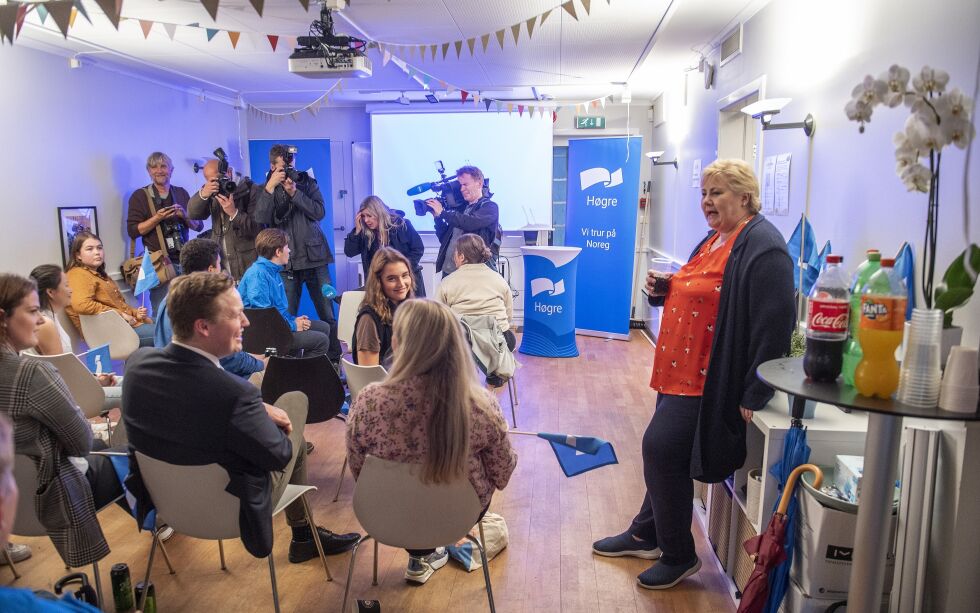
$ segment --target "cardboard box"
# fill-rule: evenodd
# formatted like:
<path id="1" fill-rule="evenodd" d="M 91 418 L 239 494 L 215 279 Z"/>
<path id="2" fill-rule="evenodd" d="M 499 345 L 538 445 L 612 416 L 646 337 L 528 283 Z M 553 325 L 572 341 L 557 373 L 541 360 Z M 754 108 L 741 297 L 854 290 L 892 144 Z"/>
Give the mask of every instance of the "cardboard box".
<path id="1" fill-rule="evenodd" d="M 846 597 L 816 598 L 806 594 L 800 586 L 791 580 L 790 585 L 782 604 L 779 609 L 780 613 L 825 613 L 829 607 L 838 602 L 846 599 Z M 881 613 L 888 613 L 889 607 L 889 598 L 887 594 L 882 596 Z M 849 610 L 844 606 L 836 610 L 836 613 L 845 613 Z"/>
<path id="2" fill-rule="evenodd" d="M 840 492 L 847 496 L 850 502 L 856 504 L 859 498 L 861 482 L 863 471 L 863 457 L 850 455 L 837 455 L 835 459 L 835 465 L 834 484 Z"/>
<path id="3" fill-rule="evenodd" d="M 857 515 L 824 506 L 803 487 L 797 489 L 800 513 L 797 525 L 796 544 L 790 575 L 807 596 L 825 598 L 847 597 L 855 540 Z M 886 566 L 883 593 L 890 593 L 894 572 L 894 544 L 897 522 L 894 514 L 890 517 L 888 557 L 882 561 Z"/>

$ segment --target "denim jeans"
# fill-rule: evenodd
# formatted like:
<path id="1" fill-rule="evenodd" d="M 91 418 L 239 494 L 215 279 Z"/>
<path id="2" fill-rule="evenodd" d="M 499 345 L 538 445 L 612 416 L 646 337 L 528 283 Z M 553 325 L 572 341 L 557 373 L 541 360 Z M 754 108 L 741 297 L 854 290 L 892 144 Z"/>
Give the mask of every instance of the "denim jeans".
<path id="1" fill-rule="evenodd" d="M 140 340 L 139 345 L 141 347 L 154 347 L 154 335 L 155 329 L 154 324 L 149 324 L 143 323 L 133 329 L 138 335 Z"/>
<path id="2" fill-rule="evenodd" d="M 330 347 L 327 355 L 333 361 L 338 361 L 341 356 L 341 348 L 337 333 L 337 326 L 331 301 L 323 296 L 321 289 L 323 285 L 332 283 L 327 266 L 295 270 L 283 270 L 281 274 L 284 284 L 289 312 L 296 316 L 304 284 L 308 292 L 320 320 L 329 325 L 330 329 L 329 333 Z"/>

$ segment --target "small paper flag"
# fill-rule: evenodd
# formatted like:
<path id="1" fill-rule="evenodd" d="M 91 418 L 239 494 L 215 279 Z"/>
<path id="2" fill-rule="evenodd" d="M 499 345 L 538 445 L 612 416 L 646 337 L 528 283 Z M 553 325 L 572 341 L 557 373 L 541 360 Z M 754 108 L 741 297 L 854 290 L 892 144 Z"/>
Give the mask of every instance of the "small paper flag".
<path id="1" fill-rule="evenodd" d="M 154 22 L 146 20 L 139 20 L 139 24 L 142 30 L 145 39 L 147 39 L 152 28 Z"/>
<path id="2" fill-rule="evenodd" d="M 541 14 L 539 24 L 537 25 L 542 26 L 548 17 L 552 13 L 553 9 L 549 9 L 549 10 Z"/>
<path id="3" fill-rule="evenodd" d="M 216 20 L 219 2 L 221 0 L 201 0 L 201 2 L 213 20 L 217 21 Z"/>
<path id="4" fill-rule="evenodd" d="M 469 38 L 468 40 L 467 38 L 467 44 L 469 52 L 471 56 L 474 54 L 475 40 L 477 39 L 473 38 Z"/>
<path id="5" fill-rule="evenodd" d="M 515 44 L 515 46 L 518 42 L 522 24 L 520 22 L 510 27 L 511 29 Z"/>
<path id="6" fill-rule="evenodd" d="M 51 0 L 45 3 L 49 14 L 51 15 L 62 34 L 66 39 L 72 10 L 74 9 L 72 0 Z M 40 5 L 35 6 L 40 7 Z"/>
<path id="7" fill-rule="evenodd" d="M 531 39 L 534 28 L 536 23 L 537 18 L 536 16 L 531 18 L 526 21 L 526 25 L 528 33 L 529 40 Z"/>
<path id="8" fill-rule="evenodd" d="M 263 12 L 264 4 L 264 0 L 250 0 L 253 7 L 256 11 L 261 18 Z"/>
<path id="9" fill-rule="evenodd" d="M 561 6 L 571 17 L 577 21 L 578 19 L 577 14 L 576 16 L 576 11 L 573 0 L 569 0 L 561 5 Z"/>
<path id="10" fill-rule="evenodd" d="M 216 35 L 219 31 L 218 29 L 206 28 L 206 32 L 208 41 L 211 41 Z"/>
<path id="11" fill-rule="evenodd" d="M 240 36 L 240 32 L 229 31 L 228 34 L 233 48 L 237 48 L 237 44 L 239 40 Z"/>
<path id="12" fill-rule="evenodd" d="M 461 90 L 461 102 L 465 102 L 470 93 L 465 90 Z"/>
<path id="13" fill-rule="evenodd" d="M 447 42 L 442 44 L 442 59 L 445 60 L 446 58 L 447 53 L 450 46 L 450 43 Z"/>
<path id="14" fill-rule="evenodd" d="M 457 58 L 460 58 L 462 47 L 463 41 L 459 40 L 454 42 Z"/>
<path id="15" fill-rule="evenodd" d="M 489 40 L 490 34 L 485 34 L 481 36 L 481 39 L 482 49 L 485 54 L 486 52 Z"/>
<path id="16" fill-rule="evenodd" d="M 496 37 L 500 46 L 501 50 L 503 50 L 504 46 L 505 30 L 501 29 L 496 32 Z"/>
<path id="17" fill-rule="evenodd" d="M 580 0 L 587 15 L 590 13 L 590 4 L 591 0 Z"/>
<path id="18" fill-rule="evenodd" d="M 279 35 L 267 35 L 267 38 L 270 44 L 274 53 L 276 50 L 279 39 Z"/>
<path id="19" fill-rule="evenodd" d="M 176 24 L 162 24 L 170 40 L 172 41 L 174 40 L 177 26 Z"/>

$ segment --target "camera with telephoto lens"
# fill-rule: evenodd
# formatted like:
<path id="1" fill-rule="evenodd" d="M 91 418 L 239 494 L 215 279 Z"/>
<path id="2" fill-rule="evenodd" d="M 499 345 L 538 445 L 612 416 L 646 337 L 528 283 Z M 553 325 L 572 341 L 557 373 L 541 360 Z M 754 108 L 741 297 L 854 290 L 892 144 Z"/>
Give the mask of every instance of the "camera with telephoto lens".
<path id="1" fill-rule="evenodd" d="M 412 196 L 420 194 L 426 191 L 434 191 L 437 195 L 433 199 L 438 200 L 442 205 L 444 209 L 456 209 L 465 207 L 467 203 L 462 194 L 459 182 L 457 177 L 447 177 L 444 166 L 441 160 L 436 160 L 435 165 L 441 179 L 435 182 L 419 184 L 407 190 L 407 195 Z M 416 214 L 423 217 L 431 210 L 425 203 L 425 199 L 414 199 L 413 202 Z M 493 195 L 488 192 L 489 180 L 484 178 L 484 195 Z"/>
<path id="2" fill-rule="evenodd" d="M 219 147 L 212 152 L 218 160 L 218 193 L 225 196 L 229 196 L 233 194 L 237 187 L 237 183 L 228 177 L 229 164 L 225 153 L 223 149 Z"/>

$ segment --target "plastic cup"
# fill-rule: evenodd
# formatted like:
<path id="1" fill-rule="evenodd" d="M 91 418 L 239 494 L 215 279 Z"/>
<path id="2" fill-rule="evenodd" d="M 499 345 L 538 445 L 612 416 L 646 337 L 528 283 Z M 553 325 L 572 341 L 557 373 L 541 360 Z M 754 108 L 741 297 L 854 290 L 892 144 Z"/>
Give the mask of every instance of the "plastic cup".
<path id="1" fill-rule="evenodd" d="M 978 350 L 973 348 L 961 346 L 954 346 L 950 351 L 943 379 L 944 384 L 948 383 L 957 386 L 978 386 Z"/>
<path id="2" fill-rule="evenodd" d="M 959 386 L 944 384 L 941 391 L 939 403 L 940 408 L 949 411 L 968 414 L 976 413 L 977 409 L 978 399 L 980 399 L 980 385 L 966 386 Z"/>
<path id="3" fill-rule="evenodd" d="M 669 290 L 669 282 L 674 272 L 673 267 L 674 265 L 672 260 L 668 258 L 658 257 L 654 257 L 650 259 L 650 271 L 655 279 L 652 291 L 653 295 L 661 296 L 666 294 Z"/>

